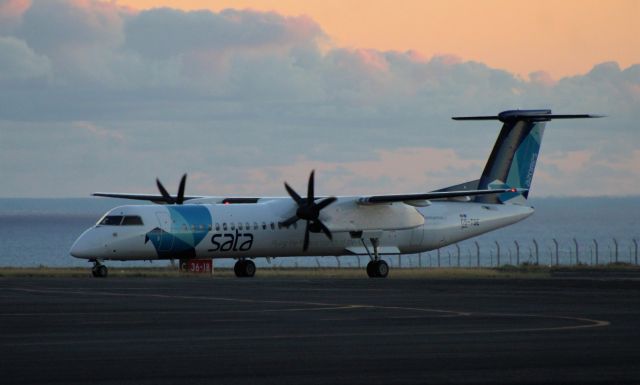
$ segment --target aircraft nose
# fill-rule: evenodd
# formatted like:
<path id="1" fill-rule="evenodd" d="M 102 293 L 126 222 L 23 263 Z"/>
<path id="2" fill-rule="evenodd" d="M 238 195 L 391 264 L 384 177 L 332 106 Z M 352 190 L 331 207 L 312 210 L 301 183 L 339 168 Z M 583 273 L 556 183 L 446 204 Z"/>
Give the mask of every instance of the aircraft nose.
<path id="1" fill-rule="evenodd" d="M 97 257 L 96 253 L 97 251 L 95 246 L 91 239 L 92 238 L 89 234 L 90 230 L 86 230 L 73 244 L 70 250 L 70 254 L 74 257 L 79 258 L 83 258 L 88 259 Z"/>

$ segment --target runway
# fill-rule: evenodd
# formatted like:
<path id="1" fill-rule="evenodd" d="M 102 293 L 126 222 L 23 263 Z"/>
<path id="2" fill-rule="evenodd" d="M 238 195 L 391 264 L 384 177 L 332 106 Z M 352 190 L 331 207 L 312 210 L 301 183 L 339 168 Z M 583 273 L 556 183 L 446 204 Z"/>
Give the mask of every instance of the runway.
<path id="1" fill-rule="evenodd" d="M 2 384 L 333 384 L 506 383 L 640 384 L 640 281 L 581 279 L 441 279 L 433 280 L 364 278 L 360 279 L 230 278 L 0 278 L 0 377 Z"/>

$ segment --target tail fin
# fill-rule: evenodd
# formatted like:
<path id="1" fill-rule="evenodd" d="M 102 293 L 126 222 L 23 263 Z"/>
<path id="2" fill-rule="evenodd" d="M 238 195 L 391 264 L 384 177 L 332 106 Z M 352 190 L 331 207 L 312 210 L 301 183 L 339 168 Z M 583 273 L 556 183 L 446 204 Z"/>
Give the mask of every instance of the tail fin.
<path id="1" fill-rule="evenodd" d="M 501 131 L 495 144 L 478 183 L 477 189 L 504 188 L 516 188 L 527 189 L 523 192 L 510 192 L 497 195 L 485 195 L 475 197 L 476 201 L 487 203 L 524 203 L 528 196 L 538 156 L 546 122 L 555 119 L 590 118 L 601 117 L 597 115 L 555 115 L 549 110 L 511 110 L 502 112 L 496 116 L 453 117 L 454 120 L 500 120 L 503 124 Z"/>

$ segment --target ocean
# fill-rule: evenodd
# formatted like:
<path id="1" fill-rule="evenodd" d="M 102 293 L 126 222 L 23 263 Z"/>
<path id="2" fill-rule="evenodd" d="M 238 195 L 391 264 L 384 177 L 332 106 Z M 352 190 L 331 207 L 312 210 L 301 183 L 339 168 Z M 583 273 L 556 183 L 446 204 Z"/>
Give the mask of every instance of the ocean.
<path id="1" fill-rule="evenodd" d="M 555 264 L 557 256 L 559 264 L 596 263 L 595 242 L 599 244 L 598 263 L 617 262 L 636 263 L 638 256 L 635 241 L 640 242 L 640 196 L 635 197 L 559 198 L 534 198 L 530 200 L 536 211 L 533 216 L 517 224 L 442 249 L 418 255 L 386 256 L 386 260 L 394 267 L 478 266 L 494 266 L 500 264 L 516 264 L 518 257 L 516 242 L 520 245 L 519 263 Z M 132 202 L 123 200 L 92 198 L 46 199 L 1 198 L 0 203 L 0 267 L 90 267 L 91 263 L 71 257 L 68 252 L 75 239 L 87 228 L 93 225 L 108 209 Z M 269 263 L 264 259 L 255 260 L 259 267 L 279 267 L 290 266 L 323 267 L 338 266 L 347 267 L 365 266 L 367 257 L 325 257 L 277 258 Z M 108 261 L 108 267 L 133 266 L 167 266 L 169 261 L 153 261 L 120 262 Z M 233 260 L 216 260 L 216 267 L 232 267 Z M 576 241 L 578 246 L 578 254 L 576 259 Z M 557 254 L 554 239 L 558 242 Z M 538 245 L 537 254 L 534 239 Z"/>

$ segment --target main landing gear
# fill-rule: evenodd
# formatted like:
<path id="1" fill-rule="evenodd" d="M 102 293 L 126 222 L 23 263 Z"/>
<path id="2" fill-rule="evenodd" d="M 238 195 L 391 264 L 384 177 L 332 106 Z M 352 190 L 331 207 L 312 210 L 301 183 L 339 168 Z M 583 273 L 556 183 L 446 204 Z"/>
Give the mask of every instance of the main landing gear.
<path id="1" fill-rule="evenodd" d="M 255 263 L 253 261 L 245 259 L 240 259 L 235 263 L 234 268 L 235 275 L 238 277 L 252 277 L 255 275 L 256 269 Z"/>
<path id="2" fill-rule="evenodd" d="M 389 272 L 389 266 L 385 261 L 380 258 L 378 251 L 378 238 L 371 238 L 370 240 L 373 247 L 374 254 L 372 256 L 363 239 L 362 242 L 369 255 L 371 259 L 366 268 L 367 274 L 370 278 L 386 278 Z"/>
<path id="3" fill-rule="evenodd" d="M 95 277 L 106 278 L 108 274 L 108 270 L 106 266 L 102 264 L 97 260 L 93 260 L 94 265 L 92 269 L 92 273 L 93 277 Z"/>

